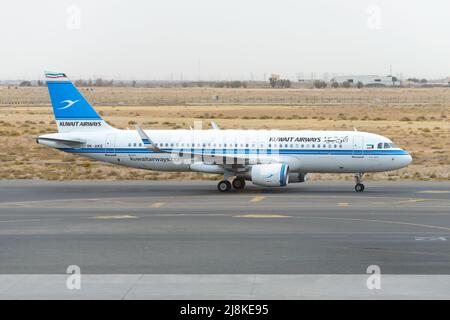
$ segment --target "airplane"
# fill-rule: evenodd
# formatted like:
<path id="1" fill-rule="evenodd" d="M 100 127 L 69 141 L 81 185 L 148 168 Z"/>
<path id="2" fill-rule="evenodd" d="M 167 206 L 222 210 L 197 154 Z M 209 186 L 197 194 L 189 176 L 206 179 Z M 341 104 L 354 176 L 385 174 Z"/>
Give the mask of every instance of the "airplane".
<path id="1" fill-rule="evenodd" d="M 389 139 L 378 134 L 356 131 L 280 130 L 222 130 L 216 123 L 212 122 L 212 129 L 202 130 L 195 129 L 159 130 L 143 130 L 138 124 L 134 130 L 121 130 L 109 125 L 95 110 L 80 93 L 64 73 L 48 72 L 46 78 L 50 98 L 57 126 L 59 132 L 42 135 L 36 138 L 37 143 L 67 152 L 114 164 L 149 170 L 166 171 L 183 171 L 211 173 L 223 176 L 216 186 L 220 192 L 228 192 L 233 188 L 237 190 L 244 189 L 247 180 L 261 187 L 284 187 L 289 184 L 306 182 L 308 173 L 352 173 L 355 177 L 355 192 L 361 192 L 366 188 L 362 182 L 363 173 L 396 170 L 409 165 L 412 161 L 411 154 L 397 146 Z"/>

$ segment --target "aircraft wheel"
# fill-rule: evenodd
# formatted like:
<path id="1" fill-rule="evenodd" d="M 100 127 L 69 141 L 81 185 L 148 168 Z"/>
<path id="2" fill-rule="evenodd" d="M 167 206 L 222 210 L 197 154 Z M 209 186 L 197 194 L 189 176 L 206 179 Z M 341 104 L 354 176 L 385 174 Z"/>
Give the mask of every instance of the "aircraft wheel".
<path id="1" fill-rule="evenodd" d="M 236 189 L 243 189 L 245 186 L 245 180 L 240 178 L 235 178 L 232 182 L 233 187 Z"/>
<path id="2" fill-rule="evenodd" d="M 230 182 L 226 180 L 223 180 L 219 182 L 217 186 L 219 191 L 224 192 L 228 192 L 231 188 L 231 184 Z"/>
<path id="3" fill-rule="evenodd" d="M 363 192 L 365 187 L 364 184 L 360 183 L 359 183 L 355 185 L 355 191 L 358 192 Z"/>

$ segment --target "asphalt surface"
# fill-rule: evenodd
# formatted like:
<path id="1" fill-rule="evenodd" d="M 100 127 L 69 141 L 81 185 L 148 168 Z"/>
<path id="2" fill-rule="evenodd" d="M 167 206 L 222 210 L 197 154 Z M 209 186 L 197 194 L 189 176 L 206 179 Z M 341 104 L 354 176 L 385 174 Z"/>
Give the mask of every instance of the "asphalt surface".
<path id="1" fill-rule="evenodd" d="M 0 181 L 0 274 L 64 274 L 68 265 L 79 265 L 83 273 L 96 274 L 364 274 L 369 265 L 378 265 L 384 274 L 450 274 L 450 182 L 366 182 L 366 192 L 360 193 L 353 192 L 353 182 L 309 182 L 291 185 L 282 189 L 265 189 L 249 185 L 244 191 L 225 193 L 217 192 L 215 181 L 162 182 L 150 181 L 128 182 L 90 182 Z"/>

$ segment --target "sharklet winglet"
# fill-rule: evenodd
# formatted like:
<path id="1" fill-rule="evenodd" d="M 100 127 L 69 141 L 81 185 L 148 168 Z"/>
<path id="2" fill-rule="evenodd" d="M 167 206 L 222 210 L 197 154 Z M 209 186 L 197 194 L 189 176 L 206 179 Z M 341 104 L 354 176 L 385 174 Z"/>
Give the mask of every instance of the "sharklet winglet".
<path id="1" fill-rule="evenodd" d="M 153 142 L 144 131 L 138 126 L 140 125 L 136 125 L 135 127 L 145 147 L 150 150 L 157 152 L 165 152 L 154 145 L 156 144 L 153 143 Z"/>
<path id="2" fill-rule="evenodd" d="M 214 122 L 216 121 L 211 121 L 211 125 L 212 129 L 216 130 L 220 130 L 220 127 Z"/>

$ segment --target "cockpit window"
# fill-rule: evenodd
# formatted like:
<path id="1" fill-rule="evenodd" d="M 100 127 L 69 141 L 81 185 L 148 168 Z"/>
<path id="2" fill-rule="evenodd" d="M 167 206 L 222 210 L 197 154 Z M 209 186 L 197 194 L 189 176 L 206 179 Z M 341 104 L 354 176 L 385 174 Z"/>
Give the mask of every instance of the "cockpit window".
<path id="1" fill-rule="evenodd" d="M 380 149 L 399 148 L 397 147 L 399 146 L 397 146 L 393 143 L 385 143 L 387 142 L 383 143 L 381 142 L 377 144 L 377 148 Z"/>

